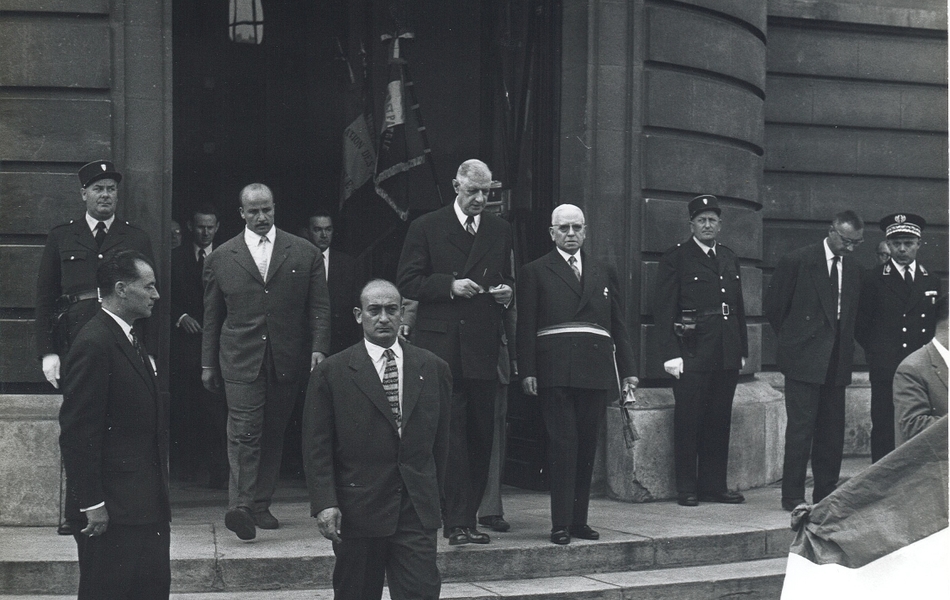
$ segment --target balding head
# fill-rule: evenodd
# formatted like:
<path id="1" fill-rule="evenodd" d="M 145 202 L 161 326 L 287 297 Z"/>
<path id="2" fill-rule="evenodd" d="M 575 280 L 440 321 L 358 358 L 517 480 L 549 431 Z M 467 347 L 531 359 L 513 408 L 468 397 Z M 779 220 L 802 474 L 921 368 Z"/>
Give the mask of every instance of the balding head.
<path id="1" fill-rule="evenodd" d="M 585 220 L 583 211 L 574 204 L 563 204 L 556 207 L 552 213 L 551 226 L 549 230 L 552 239 L 560 250 L 569 254 L 574 254 L 580 250 L 586 237 Z"/>
<path id="2" fill-rule="evenodd" d="M 360 307 L 354 309 L 354 314 L 358 323 L 362 325 L 364 336 L 367 340 L 381 347 L 388 348 L 396 342 L 402 319 L 402 299 L 398 288 L 390 282 L 382 279 L 376 279 L 367 283 L 363 288 L 360 295 Z"/>

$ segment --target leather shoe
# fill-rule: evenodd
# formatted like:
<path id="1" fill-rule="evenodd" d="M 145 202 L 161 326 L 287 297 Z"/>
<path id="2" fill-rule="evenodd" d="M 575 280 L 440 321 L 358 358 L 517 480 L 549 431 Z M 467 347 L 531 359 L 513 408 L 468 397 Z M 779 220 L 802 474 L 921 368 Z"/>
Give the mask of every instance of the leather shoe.
<path id="1" fill-rule="evenodd" d="M 449 545 L 461 545 L 471 543 L 466 528 L 462 527 L 454 527 L 443 534 L 449 541 Z"/>
<path id="2" fill-rule="evenodd" d="M 72 525 L 69 521 L 64 520 L 57 528 L 57 534 L 65 536 L 73 535 L 74 531 Z"/>
<path id="3" fill-rule="evenodd" d="M 560 529 L 552 532 L 550 538 L 552 543 L 559 545 L 568 545 L 571 541 L 571 537 L 568 531 L 564 529 Z"/>
<path id="4" fill-rule="evenodd" d="M 279 522 L 267 508 L 263 511 L 257 512 L 253 514 L 255 525 L 262 529 L 274 530 L 279 528 Z"/>
<path id="5" fill-rule="evenodd" d="M 698 500 L 704 502 L 712 502 L 730 504 L 740 504 L 744 502 L 745 498 L 741 493 L 727 490 L 726 491 L 715 493 L 703 493 L 698 495 Z"/>
<path id="6" fill-rule="evenodd" d="M 470 543 L 486 544 L 490 543 L 490 536 L 473 528 L 466 528 L 466 532 L 469 539 Z"/>
<path id="7" fill-rule="evenodd" d="M 250 540 L 256 538 L 256 531 L 254 518 L 250 510 L 246 507 L 240 506 L 227 511 L 225 518 L 225 524 L 227 529 L 235 533 L 240 540 Z"/>
<path id="8" fill-rule="evenodd" d="M 501 516 L 494 515 L 490 516 L 482 517 L 478 519 L 478 523 L 498 532 L 507 532 L 510 528 L 510 524 Z"/>
<path id="9" fill-rule="evenodd" d="M 573 527 L 569 528 L 570 535 L 577 538 L 587 540 L 597 540 L 601 537 L 599 533 L 588 526 L 586 523 L 585 525 L 578 527 Z"/>
<path id="10" fill-rule="evenodd" d="M 678 504 L 682 506 L 693 507 L 698 506 L 698 496 L 694 493 L 680 493 L 677 500 Z"/>
<path id="11" fill-rule="evenodd" d="M 806 504 L 806 500 L 803 498 L 796 498 L 792 499 L 782 498 L 781 503 L 783 509 L 790 512 L 794 510 L 798 506 L 802 504 Z"/>

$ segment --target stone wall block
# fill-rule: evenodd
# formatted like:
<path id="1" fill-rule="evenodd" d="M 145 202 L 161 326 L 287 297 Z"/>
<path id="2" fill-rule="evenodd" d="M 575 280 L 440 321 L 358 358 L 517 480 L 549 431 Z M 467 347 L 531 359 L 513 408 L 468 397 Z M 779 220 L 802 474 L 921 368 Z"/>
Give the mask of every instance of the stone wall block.
<path id="1" fill-rule="evenodd" d="M 678 72 L 655 68 L 645 73 L 645 106 L 644 125 L 697 132 L 740 140 L 760 147 L 764 145 L 763 134 L 764 103 L 761 98 L 747 89 L 719 80 L 701 78 Z"/>
<path id="2" fill-rule="evenodd" d="M 86 162 L 90 157 L 110 158 L 112 137 L 111 104 L 108 100 L 93 100 L 81 101 L 61 99 L 15 98 L 1 98 L 0 103 L 0 144 L 3 159 L 14 161 L 31 161 Z M 75 127 L 75 123 L 82 123 L 83 127 Z"/>
<path id="3" fill-rule="evenodd" d="M 758 200 L 762 172 L 763 158 L 745 149 L 723 144 L 669 136 L 648 134 L 643 137 L 644 158 L 643 183 L 645 189 L 660 190 L 693 194 L 702 192 L 722 196 Z"/>
<path id="4" fill-rule="evenodd" d="M 707 15 L 671 7 L 651 6 L 646 11 L 648 38 L 647 59 L 655 61 L 703 70 L 739 79 L 759 89 L 764 89 L 765 79 L 765 44 L 736 23 L 711 17 Z"/>
<path id="5" fill-rule="evenodd" d="M 45 381 L 37 356 L 34 327 L 34 321 L 30 319 L 17 320 L 9 319 L 0 319 L 0 339 L 5 342 L 0 344 L 0 372 L 3 376 L 5 382 L 37 382 L 41 383 Z"/>
<path id="6" fill-rule="evenodd" d="M 47 18 L 40 20 L 32 19 L 0 20 L 0 39 L 4 40 L 3 51 L 0 55 L 0 86 L 85 88 L 108 89 L 111 82 L 109 53 L 111 36 L 107 21 L 101 20 L 54 20 Z"/>
<path id="7" fill-rule="evenodd" d="M 0 395 L 0 480 L 3 484 L 0 488 L 0 526 L 16 525 L 27 526 L 49 526 L 58 524 L 59 511 L 60 457 L 58 442 L 59 431 L 58 414 L 61 396 Z"/>
<path id="8" fill-rule="evenodd" d="M 32 308 L 35 303 L 36 280 L 43 246 L 23 245 L 18 246 L 8 245 L 0 245 L 0 281 L 4 282 L 0 289 L 0 306 L 12 308 Z"/>
<path id="9" fill-rule="evenodd" d="M 686 0 L 684 3 L 719 12 L 738 19 L 757 29 L 764 34 L 766 26 L 768 2 L 743 0 Z"/>
<path id="10" fill-rule="evenodd" d="M 76 217 L 82 209 L 83 205 L 79 190 L 80 186 L 76 173 L 44 172 L 40 173 L 0 172 L 0 214 L 5 215 L 0 224 L 0 232 L 7 233 L 40 234 L 45 235 L 52 227 Z"/>

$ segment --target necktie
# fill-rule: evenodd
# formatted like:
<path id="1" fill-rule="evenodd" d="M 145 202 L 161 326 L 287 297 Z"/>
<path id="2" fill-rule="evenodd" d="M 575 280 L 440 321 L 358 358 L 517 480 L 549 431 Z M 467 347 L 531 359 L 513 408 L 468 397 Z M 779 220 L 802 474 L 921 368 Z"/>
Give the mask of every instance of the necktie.
<path id="1" fill-rule="evenodd" d="M 716 255 L 715 251 L 711 248 L 707 251 L 707 256 L 711 259 L 715 260 L 716 259 Z"/>
<path id="2" fill-rule="evenodd" d="M 392 349 L 386 349 L 384 353 L 386 360 L 384 374 L 382 382 L 388 401 L 396 422 L 397 427 L 401 427 L 401 413 L 399 403 L 399 388 L 398 371 L 395 359 L 395 355 Z"/>
<path id="3" fill-rule="evenodd" d="M 474 236 L 476 233 L 474 226 L 474 216 L 469 215 L 466 220 L 465 227 L 466 230 L 469 234 Z"/>
<path id="4" fill-rule="evenodd" d="M 150 363 L 144 349 L 140 343 L 135 329 L 134 327 L 130 329 L 130 336 L 132 340 L 132 345 L 139 357 L 142 361 L 144 365 L 150 369 L 151 367 Z"/>
<path id="5" fill-rule="evenodd" d="M 105 222 L 99 221 L 96 226 L 95 240 L 99 249 L 101 249 L 106 236 Z"/>
<path id="6" fill-rule="evenodd" d="M 911 287 L 913 286 L 913 277 L 909 268 L 910 267 L 905 267 L 904 272 L 904 280 L 907 285 Z"/>
<path id="7" fill-rule="evenodd" d="M 197 261 L 197 268 L 198 272 L 199 280 L 203 280 L 203 267 L 206 254 L 204 249 L 200 248 L 198 252 Z"/>
<path id="8" fill-rule="evenodd" d="M 576 264 L 577 260 L 575 256 L 570 256 L 568 260 L 568 264 L 569 264 L 576 277 L 579 282 L 581 281 L 581 274 L 579 269 Z"/>
<path id="9" fill-rule="evenodd" d="M 840 310 L 839 299 L 839 289 L 838 285 L 839 279 L 839 264 L 840 257 L 834 256 L 832 260 L 830 275 L 829 277 L 833 292 L 833 297 L 835 301 L 836 310 Z"/>
<path id="10" fill-rule="evenodd" d="M 259 256 L 258 258 L 257 265 L 262 278 L 266 281 L 266 277 L 268 264 L 267 263 L 266 246 L 268 242 L 267 236 L 261 236 L 258 247 Z"/>

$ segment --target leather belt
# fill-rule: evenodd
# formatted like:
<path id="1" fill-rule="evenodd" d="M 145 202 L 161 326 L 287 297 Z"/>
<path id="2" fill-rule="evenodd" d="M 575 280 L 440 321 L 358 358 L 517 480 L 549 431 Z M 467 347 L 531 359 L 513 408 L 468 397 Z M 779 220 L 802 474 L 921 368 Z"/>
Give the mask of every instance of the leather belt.
<path id="1" fill-rule="evenodd" d="M 709 309 L 697 309 L 695 314 L 698 316 L 716 316 L 714 315 L 728 316 L 733 313 L 732 307 L 726 303 L 722 303 L 719 308 Z"/>
<path id="2" fill-rule="evenodd" d="M 97 299 L 99 298 L 98 290 L 91 290 L 73 294 L 65 294 L 59 299 L 64 303 L 68 305 L 74 304 L 84 300 Z"/>

